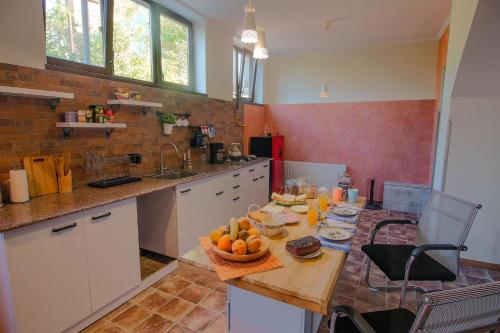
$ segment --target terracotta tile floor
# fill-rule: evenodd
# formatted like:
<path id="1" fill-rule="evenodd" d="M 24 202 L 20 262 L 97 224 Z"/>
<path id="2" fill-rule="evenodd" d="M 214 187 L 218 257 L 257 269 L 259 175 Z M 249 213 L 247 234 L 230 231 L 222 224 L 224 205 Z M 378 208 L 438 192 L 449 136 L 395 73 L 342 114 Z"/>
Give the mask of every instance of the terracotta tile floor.
<path id="1" fill-rule="evenodd" d="M 213 273 L 195 269 L 179 268 L 168 276 L 87 328 L 82 332 L 115 333 L 141 333 L 145 332 L 158 333 L 166 332 L 173 333 L 206 332 L 215 333 L 226 333 L 225 317 L 226 287 Z M 332 306 L 340 304 L 350 305 L 362 312 L 398 307 L 399 293 L 390 293 L 374 292 L 368 289 L 363 279 L 367 261 L 360 248 L 368 242 L 369 235 L 377 222 L 390 218 L 414 218 L 414 216 L 396 212 L 382 211 L 365 211 L 361 214 L 357 234 L 332 298 Z M 500 280 L 500 272 L 491 271 L 469 267 L 463 267 L 462 272 L 454 283 L 421 283 L 427 288 L 454 288 Z M 389 226 L 379 232 L 378 241 L 405 244 L 414 242 L 416 234 L 414 226 Z M 381 271 L 372 265 L 371 280 L 380 284 L 394 284 L 386 279 Z M 420 297 L 411 291 L 407 297 L 407 307 L 414 310 Z M 326 316 L 321 325 L 319 333 L 327 333 Z"/>

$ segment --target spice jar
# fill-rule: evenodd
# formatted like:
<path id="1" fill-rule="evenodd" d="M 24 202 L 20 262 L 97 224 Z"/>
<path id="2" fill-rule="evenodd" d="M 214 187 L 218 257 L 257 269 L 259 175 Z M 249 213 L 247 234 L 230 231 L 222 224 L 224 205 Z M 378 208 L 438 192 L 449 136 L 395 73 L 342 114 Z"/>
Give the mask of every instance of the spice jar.
<path id="1" fill-rule="evenodd" d="M 86 110 L 79 110 L 77 111 L 78 115 L 78 122 L 83 123 L 81 122 L 85 122 L 87 121 L 86 116 L 87 118 L 87 114 Z"/>

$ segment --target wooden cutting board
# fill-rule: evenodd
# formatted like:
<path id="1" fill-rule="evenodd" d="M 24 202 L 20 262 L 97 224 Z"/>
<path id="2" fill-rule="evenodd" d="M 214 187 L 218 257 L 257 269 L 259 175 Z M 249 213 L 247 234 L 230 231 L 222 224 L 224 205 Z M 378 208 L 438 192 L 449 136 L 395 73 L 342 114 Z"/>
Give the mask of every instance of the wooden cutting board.
<path id="1" fill-rule="evenodd" d="M 23 163 L 27 174 L 29 191 L 31 197 L 54 193 L 58 192 L 58 185 L 54 157 L 45 155 L 46 156 L 28 157 L 23 158 Z"/>

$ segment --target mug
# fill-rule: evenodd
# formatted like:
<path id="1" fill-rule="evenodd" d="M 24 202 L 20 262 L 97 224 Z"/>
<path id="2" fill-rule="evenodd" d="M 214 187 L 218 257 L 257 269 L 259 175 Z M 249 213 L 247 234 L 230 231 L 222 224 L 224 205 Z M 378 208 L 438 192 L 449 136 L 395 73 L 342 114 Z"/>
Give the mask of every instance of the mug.
<path id="1" fill-rule="evenodd" d="M 359 192 L 359 190 L 357 189 L 348 189 L 348 202 L 354 204 L 352 203 L 356 203 L 358 198 Z"/>
<path id="2" fill-rule="evenodd" d="M 345 191 L 343 188 L 339 187 L 334 187 L 332 193 L 332 197 L 333 201 L 342 201 L 345 195 Z"/>

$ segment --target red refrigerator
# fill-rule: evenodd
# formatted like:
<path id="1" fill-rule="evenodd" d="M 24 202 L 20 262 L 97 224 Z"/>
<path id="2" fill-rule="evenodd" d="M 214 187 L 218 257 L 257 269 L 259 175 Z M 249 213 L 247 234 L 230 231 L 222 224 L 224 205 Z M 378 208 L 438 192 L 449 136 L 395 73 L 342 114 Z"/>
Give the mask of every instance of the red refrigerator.
<path id="1" fill-rule="evenodd" d="M 259 157 L 267 157 L 272 158 L 270 173 L 270 194 L 273 192 L 281 192 L 284 185 L 284 136 L 278 135 L 279 136 L 265 137 L 250 137 L 250 153 Z"/>

